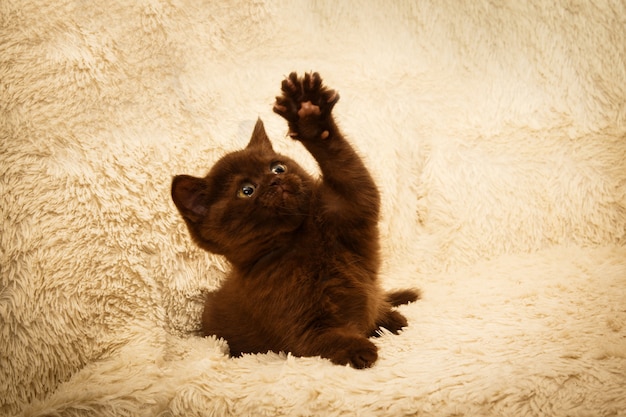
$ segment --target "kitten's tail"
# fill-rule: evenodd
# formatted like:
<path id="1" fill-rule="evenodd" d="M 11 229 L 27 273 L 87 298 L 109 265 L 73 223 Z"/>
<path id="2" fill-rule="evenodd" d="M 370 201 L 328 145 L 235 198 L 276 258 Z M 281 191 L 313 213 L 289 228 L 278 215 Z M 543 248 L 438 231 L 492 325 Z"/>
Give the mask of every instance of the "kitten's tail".
<path id="1" fill-rule="evenodd" d="M 416 289 L 404 289 L 400 290 L 395 290 L 387 293 L 386 296 L 387 301 L 393 306 L 397 306 L 411 302 L 416 301 L 421 298 L 421 291 Z"/>

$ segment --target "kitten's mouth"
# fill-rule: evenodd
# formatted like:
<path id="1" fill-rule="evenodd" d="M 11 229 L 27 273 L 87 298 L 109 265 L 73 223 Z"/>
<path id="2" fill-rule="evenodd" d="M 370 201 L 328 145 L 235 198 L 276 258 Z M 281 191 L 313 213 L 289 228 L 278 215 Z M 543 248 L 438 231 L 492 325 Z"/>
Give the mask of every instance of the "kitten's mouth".
<path id="1" fill-rule="evenodd" d="M 277 185 L 274 191 L 276 198 L 275 196 L 276 205 L 286 207 L 291 207 L 295 193 L 290 187 L 286 187 L 283 185 Z"/>
<path id="2" fill-rule="evenodd" d="M 298 184 L 294 184 L 288 181 L 278 180 L 271 183 L 271 194 L 270 201 L 272 201 L 271 205 L 275 207 L 280 207 L 292 209 L 295 202 L 299 193 L 300 188 Z"/>
<path id="3" fill-rule="evenodd" d="M 282 186 L 278 186 L 278 188 L 277 192 L 283 199 L 292 194 L 294 193 L 290 190 Z"/>

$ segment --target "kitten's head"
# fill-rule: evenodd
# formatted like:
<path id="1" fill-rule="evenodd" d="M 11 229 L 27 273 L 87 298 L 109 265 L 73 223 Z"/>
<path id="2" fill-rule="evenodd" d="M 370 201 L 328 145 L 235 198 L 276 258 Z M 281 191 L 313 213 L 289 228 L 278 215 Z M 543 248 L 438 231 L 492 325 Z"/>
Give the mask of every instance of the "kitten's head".
<path id="1" fill-rule="evenodd" d="M 186 223 L 193 239 L 201 247 L 211 252 L 223 255 L 233 263 L 242 263 L 254 261 L 280 244 L 285 244 L 309 214 L 309 207 L 313 186 L 313 179 L 291 159 L 275 152 L 266 134 L 263 123 L 258 119 L 250 141 L 246 148 L 226 155 L 219 160 L 203 179 L 182 174 L 174 178 L 171 191 L 173 200 Z"/>

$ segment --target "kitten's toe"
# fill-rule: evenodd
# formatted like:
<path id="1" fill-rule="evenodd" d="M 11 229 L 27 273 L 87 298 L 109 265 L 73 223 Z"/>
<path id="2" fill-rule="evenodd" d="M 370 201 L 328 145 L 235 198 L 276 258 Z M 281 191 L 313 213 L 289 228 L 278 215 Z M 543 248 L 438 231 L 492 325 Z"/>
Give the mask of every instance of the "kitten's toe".
<path id="1" fill-rule="evenodd" d="M 402 329 L 408 325 L 408 321 L 403 315 L 398 312 L 394 310 L 388 310 L 383 316 L 379 318 L 376 324 L 378 328 L 384 328 L 388 330 L 394 334 L 399 334 Z M 380 334 L 375 330 L 371 336 L 377 336 Z"/>
<path id="2" fill-rule="evenodd" d="M 345 346 L 338 346 L 329 359 L 333 362 L 340 365 L 344 365 L 348 364 L 357 369 L 361 369 L 371 367 L 376 361 L 378 357 L 377 348 L 372 342 L 365 338 L 360 337 L 347 340 Z"/>
<path id="3" fill-rule="evenodd" d="M 296 103 L 283 96 L 278 96 L 273 107 L 273 111 L 285 119 L 289 122 L 294 123 L 298 120 L 298 108 Z"/>
<path id="4" fill-rule="evenodd" d="M 350 361 L 351 366 L 357 369 L 369 368 L 375 363 L 378 357 L 377 350 L 375 346 L 365 346 L 353 352 Z"/>
<path id="5" fill-rule="evenodd" d="M 289 76 L 282 81 L 281 86 L 282 91 L 287 95 L 295 97 L 302 94 L 302 86 L 299 81 L 298 76 L 296 72 L 291 72 Z"/>

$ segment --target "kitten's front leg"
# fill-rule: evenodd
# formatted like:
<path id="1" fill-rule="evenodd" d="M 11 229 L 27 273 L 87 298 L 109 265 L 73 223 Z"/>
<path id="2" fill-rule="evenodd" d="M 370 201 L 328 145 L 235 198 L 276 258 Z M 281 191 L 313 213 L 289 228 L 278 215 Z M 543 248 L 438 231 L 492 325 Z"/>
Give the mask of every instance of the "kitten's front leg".
<path id="1" fill-rule="evenodd" d="M 328 209 L 338 215 L 338 219 L 351 219 L 357 218 L 374 225 L 378 220 L 379 194 L 371 176 L 360 158 L 338 128 L 332 116 L 332 110 L 339 99 L 339 93 L 324 86 L 318 73 L 308 73 L 299 78 L 296 73 L 292 73 L 282 83 L 282 95 L 277 97 L 273 110 L 287 120 L 289 128 L 289 135 L 302 143 L 317 161 L 321 169 L 324 187 L 331 192 L 325 194 Z"/>

